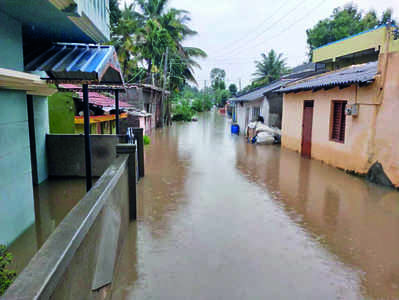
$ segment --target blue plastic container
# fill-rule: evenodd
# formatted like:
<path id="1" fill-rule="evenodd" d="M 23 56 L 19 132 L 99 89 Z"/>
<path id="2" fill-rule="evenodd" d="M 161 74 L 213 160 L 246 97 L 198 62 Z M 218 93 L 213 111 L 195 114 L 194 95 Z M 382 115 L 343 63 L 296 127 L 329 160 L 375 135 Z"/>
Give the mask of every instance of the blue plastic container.
<path id="1" fill-rule="evenodd" d="M 240 133 L 240 128 L 238 124 L 232 124 L 231 127 L 231 134 L 239 135 Z"/>

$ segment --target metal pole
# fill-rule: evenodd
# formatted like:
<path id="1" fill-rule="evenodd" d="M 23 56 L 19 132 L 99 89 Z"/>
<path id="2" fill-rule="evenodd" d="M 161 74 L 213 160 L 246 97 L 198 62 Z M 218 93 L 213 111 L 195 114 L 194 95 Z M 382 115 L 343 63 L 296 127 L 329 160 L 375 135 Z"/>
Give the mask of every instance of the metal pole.
<path id="1" fill-rule="evenodd" d="M 89 191 L 92 187 L 92 155 L 91 150 L 90 127 L 90 122 L 89 101 L 88 85 L 83 83 L 83 91 L 84 111 L 84 125 L 85 147 L 85 158 L 86 180 L 86 190 Z"/>
<path id="2" fill-rule="evenodd" d="M 116 118 L 116 134 L 119 135 L 120 133 L 119 116 L 120 112 L 119 111 L 119 91 L 117 90 L 115 90 L 115 102 Z"/>

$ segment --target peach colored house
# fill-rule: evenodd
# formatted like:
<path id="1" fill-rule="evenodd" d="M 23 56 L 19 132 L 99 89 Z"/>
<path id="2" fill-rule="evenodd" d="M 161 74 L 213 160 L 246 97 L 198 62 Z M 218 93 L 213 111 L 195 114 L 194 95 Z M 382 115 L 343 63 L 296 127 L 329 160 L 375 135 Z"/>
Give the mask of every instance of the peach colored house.
<path id="1" fill-rule="evenodd" d="M 394 37 L 391 26 L 383 26 L 373 30 L 315 50 L 315 62 L 324 63 L 331 69 L 341 68 L 294 83 L 279 90 L 283 95 L 282 146 L 289 149 L 300 152 L 303 156 L 320 160 L 328 164 L 350 172 L 367 175 L 372 180 L 381 184 L 399 187 L 399 40 Z M 348 66 L 348 61 L 356 64 Z"/>

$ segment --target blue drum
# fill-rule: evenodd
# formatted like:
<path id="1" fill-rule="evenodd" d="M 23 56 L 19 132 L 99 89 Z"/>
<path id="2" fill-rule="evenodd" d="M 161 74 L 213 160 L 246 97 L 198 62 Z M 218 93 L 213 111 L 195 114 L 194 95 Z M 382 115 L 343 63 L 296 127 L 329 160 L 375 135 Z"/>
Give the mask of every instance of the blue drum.
<path id="1" fill-rule="evenodd" d="M 232 124 L 231 127 L 231 134 L 239 135 L 240 133 L 240 128 L 238 124 Z"/>

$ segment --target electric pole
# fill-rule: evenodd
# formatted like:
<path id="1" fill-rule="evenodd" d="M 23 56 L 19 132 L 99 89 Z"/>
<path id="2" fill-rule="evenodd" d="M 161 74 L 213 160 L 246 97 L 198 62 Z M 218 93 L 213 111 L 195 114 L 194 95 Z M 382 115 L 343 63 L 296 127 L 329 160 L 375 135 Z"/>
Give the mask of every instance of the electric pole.
<path id="1" fill-rule="evenodd" d="M 168 46 L 166 49 L 164 65 L 164 78 L 163 83 L 162 96 L 160 106 L 160 115 L 159 126 L 157 127 L 163 128 L 164 124 L 164 112 L 163 114 L 164 109 L 164 105 L 166 92 L 167 82 L 167 72 L 168 54 Z"/>

